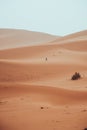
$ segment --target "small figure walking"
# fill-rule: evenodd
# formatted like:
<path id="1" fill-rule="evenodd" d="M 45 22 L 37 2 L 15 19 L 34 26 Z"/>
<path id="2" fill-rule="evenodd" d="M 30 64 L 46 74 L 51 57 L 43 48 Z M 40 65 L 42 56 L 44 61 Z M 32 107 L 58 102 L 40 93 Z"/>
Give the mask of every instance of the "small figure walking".
<path id="1" fill-rule="evenodd" d="M 47 56 L 45 60 L 47 61 Z"/>

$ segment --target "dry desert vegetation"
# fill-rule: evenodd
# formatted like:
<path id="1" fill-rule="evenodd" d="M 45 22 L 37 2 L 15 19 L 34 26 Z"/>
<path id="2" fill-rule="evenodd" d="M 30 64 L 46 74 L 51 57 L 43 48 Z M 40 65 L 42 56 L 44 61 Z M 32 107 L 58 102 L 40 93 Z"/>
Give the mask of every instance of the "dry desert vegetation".
<path id="1" fill-rule="evenodd" d="M 86 130 L 87 128 L 87 31 L 78 32 L 67 36 L 61 37 L 53 36 L 48 34 L 33 32 L 22 30 L 0 29 L 0 130 Z M 72 75 L 78 73 L 82 76 L 77 80 L 72 80 Z"/>

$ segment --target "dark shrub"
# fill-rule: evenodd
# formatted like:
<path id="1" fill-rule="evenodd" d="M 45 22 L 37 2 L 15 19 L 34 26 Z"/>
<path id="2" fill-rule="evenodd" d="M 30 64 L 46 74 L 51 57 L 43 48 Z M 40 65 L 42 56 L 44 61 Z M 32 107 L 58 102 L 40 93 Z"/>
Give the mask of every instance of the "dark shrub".
<path id="1" fill-rule="evenodd" d="M 84 130 L 87 130 L 87 128 L 84 128 Z"/>
<path id="2" fill-rule="evenodd" d="M 44 107 L 41 107 L 41 109 L 44 109 Z"/>
<path id="3" fill-rule="evenodd" d="M 72 76 L 71 80 L 76 80 L 82 77 L 81 76 L 79 73 L 75 72 L 76 73 Z"/>

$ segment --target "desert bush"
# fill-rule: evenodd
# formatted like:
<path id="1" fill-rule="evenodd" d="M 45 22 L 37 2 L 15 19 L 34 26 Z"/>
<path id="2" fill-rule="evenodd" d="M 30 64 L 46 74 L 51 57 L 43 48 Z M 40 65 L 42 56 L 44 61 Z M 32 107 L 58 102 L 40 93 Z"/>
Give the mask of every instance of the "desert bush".
<path id="1" fill-rule="evenodd" d="M 87 130 L 87 128 L 84 128 L 84 130 Z"/>
<path id="2" fill-rule="evenodd" d="M 81 76 L 79 73 L 75 72 L 76 73 L 72 76 L 71 80 L 77 80 L 82 77 Z"/>
<path id="3" fill-rule="evenodd" d="M 44 109 L 44 107 L 41 107 L 41 109 Z"/>

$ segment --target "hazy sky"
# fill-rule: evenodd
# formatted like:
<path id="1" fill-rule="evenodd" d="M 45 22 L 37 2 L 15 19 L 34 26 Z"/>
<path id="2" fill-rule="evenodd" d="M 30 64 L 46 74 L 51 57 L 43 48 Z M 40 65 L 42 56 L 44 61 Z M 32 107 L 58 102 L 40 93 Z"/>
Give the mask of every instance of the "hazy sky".
<path id="1" fill-rule="evenodd" d="M 0 0 L 0 28 L 14 28 L 31 30 L 36 31 L 44 32 L 56 35 L 66 35 L 70 33 L 76 32 L 82 30 L 86 30 L 87 28 L 87 0 Z"/>

